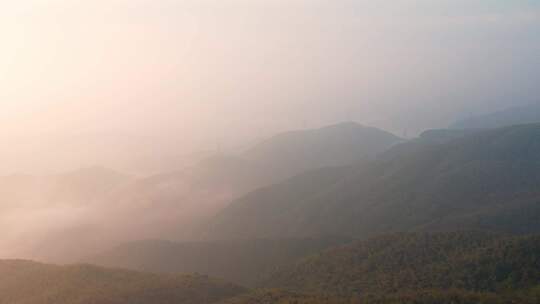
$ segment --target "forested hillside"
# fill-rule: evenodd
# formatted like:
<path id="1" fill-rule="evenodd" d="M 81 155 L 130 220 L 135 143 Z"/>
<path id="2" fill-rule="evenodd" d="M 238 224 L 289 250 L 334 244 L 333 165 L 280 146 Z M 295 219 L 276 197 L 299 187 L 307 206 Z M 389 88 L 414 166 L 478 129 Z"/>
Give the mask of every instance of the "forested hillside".
<path id="1" fill-rule="evenodd" d="M 445 294 L 451 292 L 464 291 L 463 296 L 472 293 L 480 293 L 519 296 L 540 296 L 540 240 L 539 236 L 521 237 L 514 237 L 477 232 L 453 232 L 434 234 L 420 233 L 410 234 L 404 233 L 378 237 L 341 246 L 306 258 L 295 266 L 275 273 L 266 283 L 265 287 L 278 287 L 299 292 L 350 297 L 385 297 L 389 295 L 402 296 L 406 294 L 425 294 L 421 297 L 428 297 L 430 290 Z"/>
<path id="2" fill-rule="evenodd" d="M 524 304 L 537 304 L 539 299 L 538 291 L 535 291 L 523 294 L 500 294 L 485 292 L 471 292 L 460 290 L 443 291 L 437 290 L 427 290 L 406 292 L 394 294 L 376 296 L 372 295 L 363 297 L 359 296 L 347 298 L 316 294 L 307 294 L 297 293 L 276 289 L 270 290 L 258 290 L 248 294 L 238 296 L 218 303 L 221 304 L 513 304 L 517 303 Z"/>

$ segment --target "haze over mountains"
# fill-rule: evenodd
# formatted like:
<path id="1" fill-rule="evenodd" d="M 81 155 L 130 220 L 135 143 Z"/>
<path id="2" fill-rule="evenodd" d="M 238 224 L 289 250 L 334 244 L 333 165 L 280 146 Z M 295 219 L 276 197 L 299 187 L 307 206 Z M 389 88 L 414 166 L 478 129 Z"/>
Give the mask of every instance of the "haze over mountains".
<path id="1" fill-rule="evenodd" d="M 45 176 L 13 175 L 0 178 L 0 193 L 2 201 L 0 208 L 0 222 L 3 228 L 0 234 L 3 240 L 0 250 L 2 256 L 12 257 L 16 256 L 23 257 L 37 250 L 45 257 L 49 251 L 86 252 L 99 237 L 93 231 L 96 220 L 107 217 L 104 213 L 100 214 L 99 210 L 107 210 L 112 213 L 115 207 L 106 203 L 116 190 L 131 182 L 132 177 L 101 167 L 85 168 L 62 174 Z M 70 244 L 69 249 L 59 245 L 63 243 L 69 243 L 68 238 L 80 240 L 77 247 Z"/>
<path id="2" fill-rule="evenodd" d="M 417 140 L 395 146 L 372 161 L 349 166 L 318 169 L 300 175 L 276 185 L 257 190 L 227 207 L 211 221 L 206 229 L 208 237 L 220 239 L 226 238 L 299 237 L 329 235 L 344 235 L 358 237 L 385 232 L 409 230 L 450 230 L 454 227 L 524 233 L 538 230 L 536 192 L 538 167 L 534 166 L 537 153 L 538 125 L 524 125 L 493 130 L 468 132 L 442 131 L 427 132 Z M 365 196 L 371 204 L 365 209 Z M 222 219 L 228 216 L 233 217 L 228 223 Z M 324 211 L 324 216 L 317 214 Z"/>
<path id="3" fill-rule="evenodd" d="M 512 125 L 536 123 L 540 123 L 540 103 L 537 103 L 528 105 L 508 108 L 498 112 L 475 116 L 462 120 L 456 122 L 449 127 L 454 129 L 485 129 L 494 128 Z"/>
<path id="4" fill-rule="evenodd" d="M 83 266 L 53 266 L 20 261 L 3 261 L 1 272 L 14 278 L 0 282 L 11 303 L 127 303 L 144 303 L 153 297 L 164 303 L 328 303 L 452 303 L 510 303 L 534 303 L 538 298 L 540 257 L 536 237 L 518 237 L 510 236 L 540 233 L 540 124 L 524 124 L 492 129 L 456 130 L 431 130 L 414 139 L 406 141 L 386 132 L 352 123 L 343 123 L 315 130 L 289 132 L 272 137 L 239 155 L 212 157 L 189 169 L 142 178 L 133 177 L 96 167 L 53 176 L 10 176 L 2 179 L 2 190 L 13 204 L 2 206 L 11 215 L 40 207 L 50 211 L 62 207 L 77 208 L 81 213 L 70 221 L 61 216 L 54 218 L 55 226 L 44 222 L 40 225 L 25 227 L 25 234 L 35 238 L 18 254 L 31 253 L 34 258 L 60 262 L 79 261 L 152 274 Z M 232 282 L 228 284 L 215 279 L 179 276 L 187 273 L 197 273 Z M 39 288 L 45 279 L 59 284 L 47 292 Z M 16 228 L 2 232 L 17 242 Z M 31 283 L 22 289 L 13 287 L 20 279 Z M 35 224 L 51 214 L 28 218 Z M 31 229 L 45 228 L 47 232 L 39 235 Z M 481 230 L 490 232 L 450 232 L 457 230 Z"/>
<path id="5" fill-rule="evenodd" d="M 6 214 L 4 236 L 12 241 L 5 244 L 7 255 L 25 256 L 31 252 L 35 252 L 30 257 L 57 261 L 79 259 L 91 252 L 103 249 L 117 242 L 151 238 L 161 238 L 177 240 L 192 239 L 198 235 L 199 226 L 234 199 L 256 189 L 295 175 L 307 170 L 333 165 L 342 165 L 368 159 L 402 140 L 387 132 L 353 123 L 344 123 L 313 130 L 298 131 L 276 135 L 238 155 L 215 155 L 181 171 L 167 172 L 153 176 L 140 178 L 124 176 L 111 170 L 97 167 L 79 170 L 60 175 L 38 177 L 32 176 L 8 176 L 3 178 L 4 198 L 16 207 Z M 8 220 L 22 215 L 29 219 L 25 227 L 19 227 Z M 25 244 L 19 240 L 26 239 L 27 235 L 31 236 Z"/>
<path id="6" fill-rule="evenodd" d="M 10 205 L 4 204 L 2 208 L 19 207 L 26 205 L 38 206 L 43 205 L 60 205 L 64 204 L 81 205 L 90 205 L 99 200 L 105 195 L 114 189 L 129 181 L 130 177 L 106 168 L 98 167 L 93 167 L 89 168 L 84 168 L 62 174 L 46 176 L 18 175 L 4 176 L 0 178 L 0 192 L 2 196 Z"/>
<path id="7" fill-rule="evenodd" d="M 219 214 L 210 225 L 210 235 L 215 238 L 239 238 L 290 236 L 295 237 L 319 235 L 343 235 L 364 237 L 378 233 L 417 230 L 443 230 L 457 227 L 527 233 L 538 231 L 538 207 L 540 175 L 540 125 L 535 124 L 503 128 L 477 133 L 440 144 L 413 142 L 402 144 L 380 155 L 375 161 L 357 166 L 329 169 L 306 173 L 279 184 L 256 191 L 232 203 Z"/>
<path id="8" fill-rule="evenodd" d="M 540 304 L 540 1 L 459 0 L 3 0 L 0 11 L 0 304 Z"/>
<path id="9" fill-rule="evenodd" d="M 318 168 L 348 165 L 376 155 L 386 150 L 393 145 L 401 141 L 396 135 L 371 127 L 365 127 L 353 122 L 347 122 L 307 131 L 293 131 L 277 135 L 256 145 L 245 153 L 244 157 L 277 172 L 278 177 L 275 181 L 294 176 L 300 173 Z"/>
<path id="10" fill-rule="evenodd" d="M 195 205 L 199 208 L 207 208 L 201 212 L 205 215 L 222 207 L 230 201 L 248 192 L 309 170 L 330 166 L 350 164 L 375 155 L 398 143 L 401 139 L 387 132 L 353 123 L 344 123 L 313 130 L 295 131 L 274 136 L 237 155 L 215 155 L 183 170 L 148 177 L 137 182 L 135 190 L 129 192 L 138 195 L 142 191 L 148 201 L 166 201 L 181 202 L 186 206 Z M 197 211 L 191 210 L 190 216 L 196 216 Z"/>

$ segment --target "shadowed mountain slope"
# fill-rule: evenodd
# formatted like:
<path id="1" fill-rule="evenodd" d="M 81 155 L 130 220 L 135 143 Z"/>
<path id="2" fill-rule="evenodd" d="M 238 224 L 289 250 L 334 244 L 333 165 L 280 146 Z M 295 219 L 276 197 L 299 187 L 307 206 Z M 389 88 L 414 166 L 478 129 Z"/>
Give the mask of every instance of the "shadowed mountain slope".
<path id="1" fill-rule="evenodd" d="M 473 228 L 522 233 L 540 231 L 540 124 L 509 127 L 476 133 L 438 144 L 431 142 L 411 142 L 400 145 L 381 155 L 377 160 L 356 166 L 318 170 L 297 176 L 282 183 L 253 192 L 234 202 L 214 218 L 210 225 L 208 236 L 217 239 L 286 236 L 344 235 L 356 237 L 363 237 L 386 232 L 416 230 L 451 230 L 457 228 Z"/>

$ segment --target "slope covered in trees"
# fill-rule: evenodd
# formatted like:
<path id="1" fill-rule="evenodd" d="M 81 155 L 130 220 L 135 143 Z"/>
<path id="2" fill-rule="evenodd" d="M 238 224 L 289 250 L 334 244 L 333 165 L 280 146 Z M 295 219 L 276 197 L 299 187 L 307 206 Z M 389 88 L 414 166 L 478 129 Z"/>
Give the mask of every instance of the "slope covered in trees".
<path id="1" fill-rule="evenodd" d="M 119 270 L 106 269 L 87 265 L 69 266 L 56 266 L 24 261 L 6 260 L 0 262 L 0 304 L 145 304 L 149 303 L 162 304 L 200 304 L 211 303 L 240 294 L 245 290 L 235 285 L 226 283 L 203 276 L 182 276 L 178 275 L 172 276 L 149 274 Z"/>
<path id="2" fill-rule="evenodd" d="M 534 304 L 540 302 L 540 236 L 519 237 L 482 232 L 429 233 L 404 233 L 381 236 L 336 247 L 303 259 L 294 266 L 281 269 L 272 275 L 262 286 L 266 288 L 252 291 L 223 301 L 224 304 L 434 304 L 509 304 L 513 303 Z"/>
<path id="3" fill-rule="evenodd" d="M 390 295 L 402 295 L 419 291 L 441 291 L 448 292 L 454 290 L 500 294 L 538 294 L 540 283 L 540 236 L 513 237 L 477 232 L 453 232 L 434 234 L 419 233 L 411 234 L 404 233 L 378 237 L 341 246 L 304 259 L 293 267 L 279 271 L 270 278 L 265 285 L 269 287 L 279 287 L 299 292 L 316 293 L 344 296 L 378 297 Z"/>
<path id="4" fill-rule="evenodd" d="M 326 295 L 298 293 L 276 289 L 268 290 L 257 290 L 250 293 L 241 295 L 221 302 L 218 304 L 513 304 L 517 303 L 524 304 L 535 304 L 539 302 L 538 291 L 525 293 L 511 294 L 499 294 L 487 292 L 472 292 L 461 290 L 451 290 L 447 291 L 435 290 L 423 290 L 376 296 L 372 295 L 363 297 L 359 296 L 353 297 L 339 297 Z"/>
<path id="5" fill-rule="evenodd" d="M 212 221 L 209 230 L 210 238 L 239 238 L 288 236 L 341 235 L 364 237 L 381 233 L 414 230 L 423 230 L 484 229 L 519 233 L 540 232 L 540 124 L 509 127 L 469 134 L 439 143 L 431 141 L 416 141 L 399 145 L 380 156 L 377 160 L 356 166 L 321 170 L 300 175 L 280 184 L 255 191 L 231 204 Z"/>

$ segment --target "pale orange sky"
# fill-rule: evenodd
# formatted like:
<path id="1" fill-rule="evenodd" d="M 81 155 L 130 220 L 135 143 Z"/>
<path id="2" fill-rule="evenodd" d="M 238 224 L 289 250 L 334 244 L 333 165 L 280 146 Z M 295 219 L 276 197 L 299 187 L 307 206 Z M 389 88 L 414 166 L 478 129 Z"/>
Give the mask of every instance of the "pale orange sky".
<path id="1" fill-rule="evenodd" d="M 540 73 L 540 17 L 538 5 L 531 1 L 509 2 L 494 0 L 450 1 L 402 0 L 392 1 L 344 0 L 221 0 L 19 0 L 3 2 L 0 8 L 0 85 L 1 157 L 4 161 L 0 172 L 64 169 L 102 162 L 113 165 L 118 158 L 132 159 L 167 150 L 181 154 L 222 145 L 233 148 L 244 142 L 291 128 L 313 127 L 345 120 L 352 120 L 401 133 L 406 130 L 413 134 L 430 127 L 441 127 L 472 112 L 485 112 L 514 104 L 531 102 L 540 92 L 536 84 Z"/>

